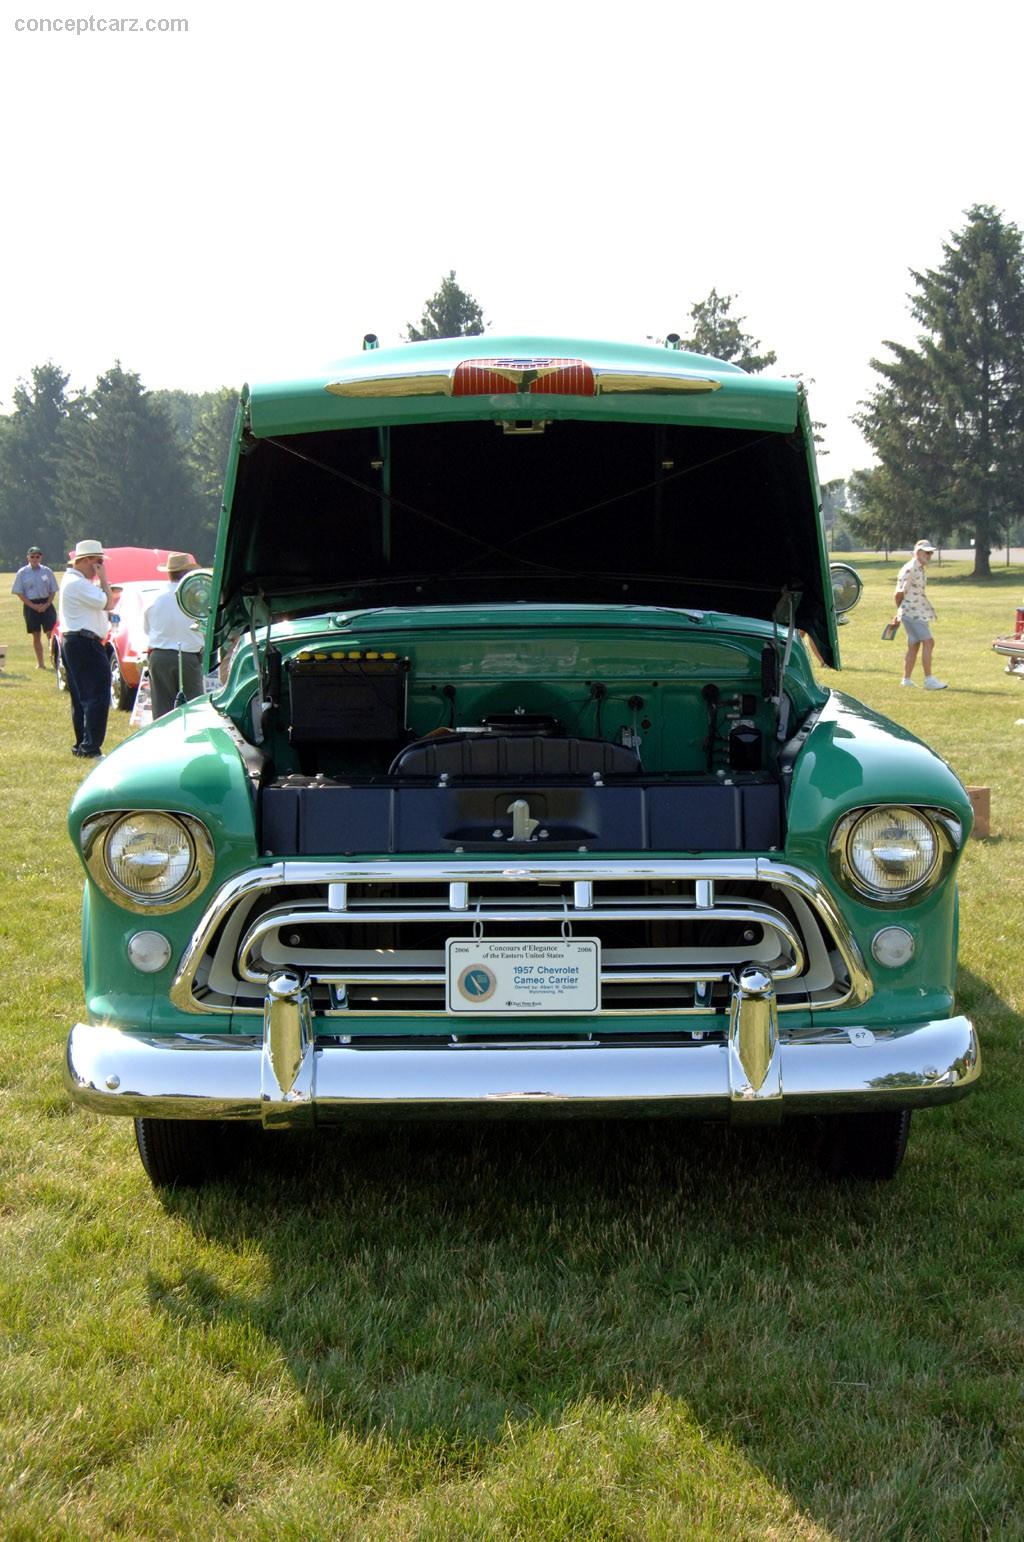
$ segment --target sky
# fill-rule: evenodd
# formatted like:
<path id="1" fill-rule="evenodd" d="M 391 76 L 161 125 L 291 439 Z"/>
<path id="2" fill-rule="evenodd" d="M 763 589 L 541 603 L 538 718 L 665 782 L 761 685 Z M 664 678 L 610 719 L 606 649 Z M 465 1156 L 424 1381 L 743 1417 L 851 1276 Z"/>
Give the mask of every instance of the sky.
<path id="1" fill-rule="evenodd" d="M 715 287 L 778 360 L 773 373 L 800 373 L 825 432 L 824 480 L 872 462 L 851 417 L 875 380 L 870 364 L 888 338 L 911 341 L 910 272 L 936 266 L 970 204 L 987 203 L 1024 225 L 1019 68 L 1024 22 L 1006 3 L 771 4 L 521 1 L 513 7 L 475 0 L 220 4 L 202 0 L 98 0 L 100 11 L 73 0 L 7 0 L 0 13 L 0 115 L 5 215 L 0 251 L 0 412 L 9 411 L 15 382 L 51 358 L 82 388 L 117 359 L 150 386 L 197 390 L 310 371 L 358 349 L 367 330 L 395 343 L 450 269 L 481 305 L 493 332 L 641 340 L 688 331 L 690 307 Z M 132 14 L 138 31 L 102 29 L 96 23 Z M 79 25 L 43 31 L 47 18 Z"/>

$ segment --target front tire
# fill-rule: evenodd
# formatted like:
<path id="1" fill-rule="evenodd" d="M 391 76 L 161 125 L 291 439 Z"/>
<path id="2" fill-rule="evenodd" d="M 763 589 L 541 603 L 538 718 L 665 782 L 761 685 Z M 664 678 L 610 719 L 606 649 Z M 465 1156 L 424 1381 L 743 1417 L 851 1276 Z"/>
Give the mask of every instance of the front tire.
<path id="1" fill-rule="evenodd" d="M 172 1120 L 145 1117 L 134 1120 L 137 1146 L 144 1170 L 155 1188 L 174 1187 L 197 1187 L 222 1175 L 230 1166 L 225 1138 L 227 1127 L 222 1121 Z"/>
<path id="2" fill-rule="evenodd" d="M 911 1109 L 900 1109 L 833 1115 L 823 1119 L 820 1156 L 823 1167 L 830 1177 L 882 1181 L 892 1179 L 898 1171 L 904 1157 L 910 1129 Z"/>
<path id="3" fill-rule="evenodd" d="M 137 686 L 131 686 L 125 680 L 121 670 L 118 654 L 114 652 L 111 659 L 111 703 L 114 709 L 128 712 L 132 709 L 137 693 Z"/>

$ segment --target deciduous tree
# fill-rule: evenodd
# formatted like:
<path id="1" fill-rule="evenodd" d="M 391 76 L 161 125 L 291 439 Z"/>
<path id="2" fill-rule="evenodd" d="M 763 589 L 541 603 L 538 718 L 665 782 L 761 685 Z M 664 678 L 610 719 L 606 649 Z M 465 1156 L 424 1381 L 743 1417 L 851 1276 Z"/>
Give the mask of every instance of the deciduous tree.
<path id="1" fill-rule="evenodd" d="M 912 492 L 884 466 L 854 470 L 847 482 L 848 510 L 844 521 L 864 548 L 883 551 L 887 557 L 891 550 L 911 547 L 925 528 L 937 543 L 945 538 L 946 532 L 931 509 L 922 507 Z"/>
<path id="2" fill-rule="evenodd" d="M 185 444 L 190 444 L 194 437 L 200 420 L 222 393 L 218 391 L 192 392 L 179 388 L 161 388 L 152 390 L 148 393 L 151 400 L 165 410 L 179 439 Z"/>

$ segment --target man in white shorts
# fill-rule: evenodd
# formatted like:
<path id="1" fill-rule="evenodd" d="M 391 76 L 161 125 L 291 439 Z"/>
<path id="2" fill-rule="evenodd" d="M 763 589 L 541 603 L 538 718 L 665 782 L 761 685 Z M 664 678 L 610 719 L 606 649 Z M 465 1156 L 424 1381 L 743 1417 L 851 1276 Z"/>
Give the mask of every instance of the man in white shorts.
<path id="1" fill-rule="evenodd" d="M 897 606 L 895 620 L 902 622 L 908 641 L 901 683 L 902 687 L 912 687 L 917 683 L 911 678 L 919 650 L 921 651 L 925 688 L 933 690 L 946 689 L 946 682 L 938 679 L 932 674 L 932 658 L 934 643 L 929 623 L 937 615 L 927 596 L 925 570 L 936 549 L 928 540 L 918 540 L 915 545 L 913 556 L 899 571 L 894 599 Z"/>

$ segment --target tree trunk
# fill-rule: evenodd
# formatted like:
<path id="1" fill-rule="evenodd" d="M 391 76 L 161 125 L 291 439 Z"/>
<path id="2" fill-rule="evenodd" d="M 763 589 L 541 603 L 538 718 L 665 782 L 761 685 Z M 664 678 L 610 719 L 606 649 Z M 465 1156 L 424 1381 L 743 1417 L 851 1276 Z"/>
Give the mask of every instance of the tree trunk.
<path id="1" fill-rule="evenodd" d="M 972 576 L 979 578 L 987 578 L 991 576 L 990 555 L 990 549 L 987 520 L 983 526 L 980 522 L 976 529 L 974 548 L 974 567 Z"/>

